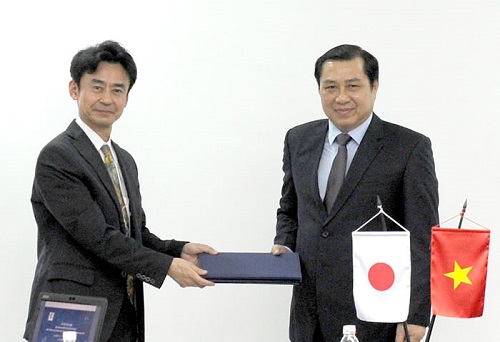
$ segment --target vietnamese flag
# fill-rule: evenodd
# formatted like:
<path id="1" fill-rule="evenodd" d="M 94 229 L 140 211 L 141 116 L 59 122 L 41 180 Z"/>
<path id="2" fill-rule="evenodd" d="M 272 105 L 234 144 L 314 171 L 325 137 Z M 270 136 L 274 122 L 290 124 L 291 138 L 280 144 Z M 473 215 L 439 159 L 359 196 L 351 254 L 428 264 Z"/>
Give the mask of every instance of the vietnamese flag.
<path id="1" fill-rule="evenodd" d="M 406 321 L 409 310 L 411 277 L 410 232 L 406 231 L 366 231 L 356 231 L 352 232 L 353 254 L 353 293 L 357 316 L 361 320 L 371 322 L 396 323 Z"/>
<path id="2" fill-rule="evenodd" d="M 489 229 L 471 229 L 441 228 L 436 226 L 432 228 L 431 257 L 431 299 L 434 315 L 463 318 L 481 317 L 483 313 L 486 281 L 490 233 Z"/>

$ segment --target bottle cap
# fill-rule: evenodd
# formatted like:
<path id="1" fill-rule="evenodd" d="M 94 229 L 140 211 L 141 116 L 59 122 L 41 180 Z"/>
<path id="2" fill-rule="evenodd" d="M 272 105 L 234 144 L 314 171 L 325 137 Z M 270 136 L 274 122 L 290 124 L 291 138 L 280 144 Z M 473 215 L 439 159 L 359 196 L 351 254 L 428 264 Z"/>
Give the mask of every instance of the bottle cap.
<path id="1" fill-rule="evenodd" d="M 343 328 L 343 334 L 356 334 L 356 326 L 354 325 L 344 325 Z"/>
<path id="2" fill-rule="evenodd" d="M 64 342 L 69 341 L 67 342 L 72 342 L 77 340 L 77 335 L 76 331 L 64 331 L 63 334 L 63 340 Z"/>

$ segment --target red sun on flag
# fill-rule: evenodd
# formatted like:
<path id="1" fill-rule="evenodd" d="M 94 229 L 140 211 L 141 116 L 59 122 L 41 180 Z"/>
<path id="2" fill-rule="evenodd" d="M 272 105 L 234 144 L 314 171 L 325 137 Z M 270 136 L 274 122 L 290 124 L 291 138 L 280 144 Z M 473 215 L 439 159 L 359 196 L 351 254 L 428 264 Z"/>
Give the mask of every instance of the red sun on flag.
<path id="1" fill-rule="evenodd" d="M 385 263 L 376 263 L 370 267 L 368 274 L 368 278 L 370 283 L 376 290 L 381 291 L 385 291 L 389 289 L 394 283 L 395 279 L 395 275 L 394 271 L 391 266 Z"/>
<path id="2" fill-rule="evenodd" d="M 410 235 L 406 229 L 402 231 L 356 231 L 352 232 L 353 244 L 353 294 L 356 310 L 356 314 L 359 319 L 368 322 L 388 323 L 403 322 L 408 318 L 410 298 L 411 272 Z"/>

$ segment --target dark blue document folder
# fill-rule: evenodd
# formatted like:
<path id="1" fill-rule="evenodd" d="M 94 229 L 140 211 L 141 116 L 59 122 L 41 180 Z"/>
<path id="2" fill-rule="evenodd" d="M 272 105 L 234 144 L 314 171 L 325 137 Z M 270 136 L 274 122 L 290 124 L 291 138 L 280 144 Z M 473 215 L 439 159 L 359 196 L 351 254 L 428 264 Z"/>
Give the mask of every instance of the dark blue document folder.
<path id="1" fill-rule="evenodd" d="M 205 278 L 216 283 L 242 283 L 265 284 L 298 284 L 302 280 L 299 255 L 295 253 L 285 253 L 279 256 L 272 255 L 271 253 L 221 253 L 216 255 L 201 254 L 199 258 L 199 264 L 201 268 L 207 270 L 208 272 Z"/>

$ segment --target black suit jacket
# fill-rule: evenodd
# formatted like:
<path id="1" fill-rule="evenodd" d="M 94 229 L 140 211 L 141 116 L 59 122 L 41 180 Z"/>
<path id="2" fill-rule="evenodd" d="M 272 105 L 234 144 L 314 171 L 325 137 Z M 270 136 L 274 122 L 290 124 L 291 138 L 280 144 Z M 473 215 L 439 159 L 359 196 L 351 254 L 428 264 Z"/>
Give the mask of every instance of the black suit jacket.
<path id="1" fill-rule="evenodd" d="M 408 322 L 414 324 L 427 325 L 430 313 L 430 228 L 438 222 L 438 188 L 430 140 L 425 136 L 400 126 L 383 121 L 374 114 L 370 125 L 354 157 L 331 213 L 328 215 L 320 197 L 318 187 L 318 167 L 328 129 L 328 120 L 320 120 L 304 124 L 291 129 L 286 135 L 283 161 L 284 179 L 280 204 L 277 214 L 277 232 L 274 243 L 285 245 L 300 254 L 303 271 L 303 283 L 294 287 L 291 310 L 290 337 L 292 341 L 312 341 L 312 336 L 318 322 L 327 341 L 337 341 L 341 338 L 343 324 L 356 324 L 360 341 L 394 341 L 395 325 L 367 323 L 357 320 L 352 291 L 352 248 L 351 233 L 378 212 L 377 195 L 382 200 L 384 211 L 409 230 L 411 234 L 412 272 L 412 286 L 410 312 Z"/>
<path id="2" fill-rule="evenodd" d="M 134 274 L 137 303 L 139 340 L 144 341 L 144 307 L 142 281 L 159 288 L 164 281 L 173 258 L 180 255 L 185 242 L 160 239 L 148 230 L 141 202 L 137 168 L 134 160 L 129 153 L 113 142 L 129 197 L 132 239 L 126 237 L 119 202 L 111 180 L 99 153 L 80 127 L 73 121 L 64 133 L 60 134 L 42 149 L 37 161 L 31 201 L 38 228 L 38 259 L 32 289 L 28 318 L 24 337 L 29 340 L 33 334 L 36 298 L 41 291 L 104 297 L 108 299 L 108 308 L 100 341 L 107 341 L 115 325 L 126 291 L 126 282 L 123 274 Z"/>

